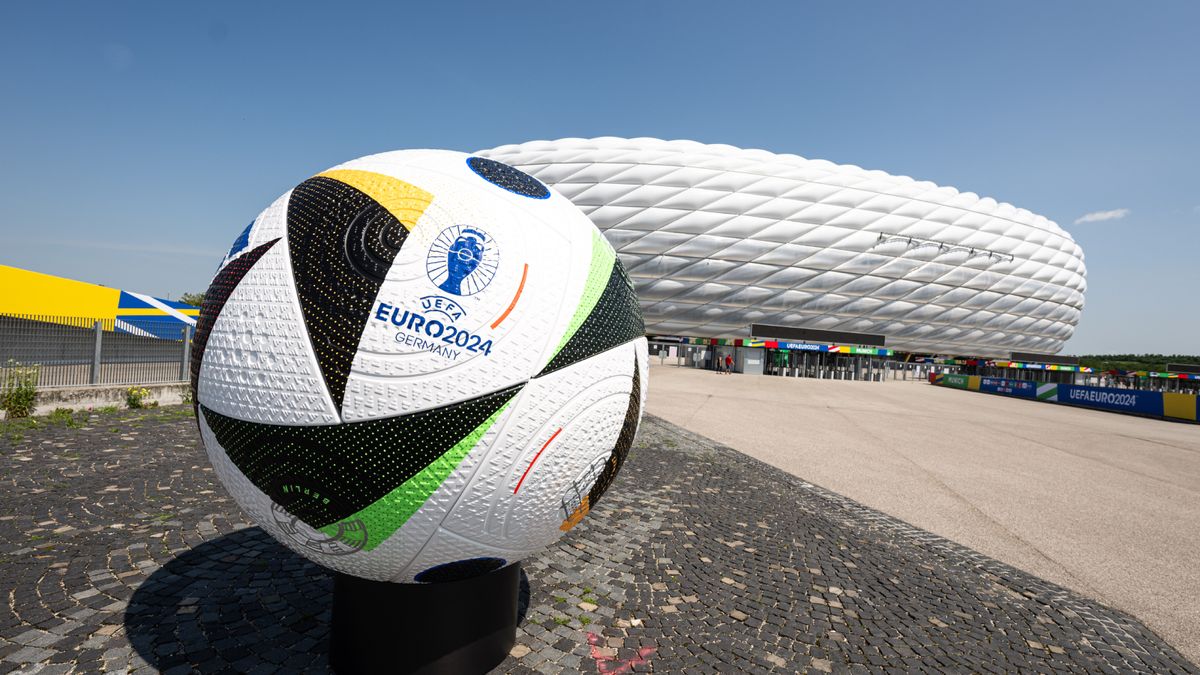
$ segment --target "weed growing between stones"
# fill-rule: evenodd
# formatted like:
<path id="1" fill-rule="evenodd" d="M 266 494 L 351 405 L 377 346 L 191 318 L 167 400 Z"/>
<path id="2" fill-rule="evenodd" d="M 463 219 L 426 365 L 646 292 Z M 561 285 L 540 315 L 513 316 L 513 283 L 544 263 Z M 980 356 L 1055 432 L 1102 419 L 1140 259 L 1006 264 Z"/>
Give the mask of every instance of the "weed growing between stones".
<path id="1" fill-rule="evenodd" d="M 5 411 L 7 419 L 27 418 L 32 415 L 36 405 L 37 394 L 36 387 L 39 375 L 39 369 L 38 365 L 24 366 L 14 360 L 10 359 L 5 367 L 0 370 L 0 409 Z"/>
<path id="2" fill-rule="evenodd" d="M 48 422 L 54 424 L 59 424 L 67 427 L 74 428 L 79 426 L 78 422 L 75 418 L 74 411 L 68 408 L 57 407 L 47 417 Z"/>
<path id="3" fill-rule="evenodd" d="M 36 430 L 44 425 L 36 418 L 28 417 L 23 418 L 10 418 L 0 421 L 0 435 L 6 439 L 11 443 L 18 443 L 24 440 L 24 432 L 30 430 Z"/>
<path id="4" fill-rule="evenodd" d="M 129 387 L 126 392 L 126 404 L 131 409 L 135 409 L 155 407 L 159 404 L 150 398 L 150 391 L 144 387 Z"/>

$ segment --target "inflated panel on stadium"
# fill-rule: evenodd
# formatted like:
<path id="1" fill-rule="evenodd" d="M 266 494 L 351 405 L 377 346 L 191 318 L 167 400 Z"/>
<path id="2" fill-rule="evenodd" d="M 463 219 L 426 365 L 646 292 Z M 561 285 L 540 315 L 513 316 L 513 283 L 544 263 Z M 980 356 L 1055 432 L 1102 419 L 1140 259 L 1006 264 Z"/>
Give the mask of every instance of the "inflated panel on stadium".
<path id="1" fill-rule="evenodd" d="M 885 335 L 889 347 L 905 350 L 1003 356 L 1013 351 L 1056 353 L 1072 335 L 1084 305 L 1086 274 L 1083 251 L 1070 235 L 1051 220 L 1006 203 L 911 178 L 796 156 L 687 141 L 611 138 L 571 138 L 503 146 L 478 153 L 512 165 L 550 185 L 580 207 L 612 242 L 635 285 L 649 334 L 748 338 L 752 323 Z"/>

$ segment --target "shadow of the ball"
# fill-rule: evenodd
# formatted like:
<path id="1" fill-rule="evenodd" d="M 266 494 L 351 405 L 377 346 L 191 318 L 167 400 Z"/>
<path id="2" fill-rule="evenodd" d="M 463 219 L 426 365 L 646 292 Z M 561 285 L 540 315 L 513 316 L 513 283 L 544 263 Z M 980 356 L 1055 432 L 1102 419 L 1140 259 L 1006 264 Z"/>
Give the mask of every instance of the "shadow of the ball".
<path id="1" fill-rule="evenodd" d="M 329 639 L 333 583 L 332 573 L 285 548 L 259 527 L 241 530 L 203 543 L 173 559 L 150 576 L 136 590 L 125 613 L 125 631 L 130 644 L 145 661 L 158 670 L 208 673 L 222 671 L 247 672 L 274 667 L 285 671 L 329 672 Z M 529 603 L 530 591 L 528 579 L 522 569 L 518 623 L 523 622 Z"/>

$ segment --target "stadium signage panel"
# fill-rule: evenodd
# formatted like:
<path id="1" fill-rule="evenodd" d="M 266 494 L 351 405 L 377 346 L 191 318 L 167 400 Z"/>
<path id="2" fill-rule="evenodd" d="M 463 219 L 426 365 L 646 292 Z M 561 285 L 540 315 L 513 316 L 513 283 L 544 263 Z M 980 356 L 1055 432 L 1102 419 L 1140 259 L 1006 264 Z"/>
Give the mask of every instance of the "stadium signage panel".
<path id="1" fill-rule="evenodd" d="M 1200 374 L 1195 374 L 1171 372 L 1149 372 L 1147 376 L 1156 378 L 1165 379 L 1195 380 L 1200 379 Z"/>
<path id="2" fill-rule="evenodd" d="M 827 350 L 828 345 L 821 345 L 805 343 L 785 342 L 776 342 L 777 348 L 794 351 L 814 351 L 818 352 Z"/>
<path id="3" fill-rule="evenodd" d="M 1046 354 L 1011 352 L 1011 360 L 1020 362 L 1044 364 L 1069 365 L 1080 365 L 1080 361 L 1079 357 L 1071 356 Z"/>
<path id="4" fill-rule="evenodd" d="M 980 381 L 979 390 L 983 392 L 1030 398 L 1036 397 L 1036 382 L 1024 380 L 1013 380 L 1000 378 L 984 377 Z"/>
<path id="5" fill-rule="evenodd" d="M 845 331 L 835 331 L 795 327 L 756 324 L 751 324 L 751 333 L 758 337 L 809 340 L 817 342 L 836 343 L 848 343 L 871 346 L 884 347 L 886 339 L 884 335 Z"/>
<path id="6" fill-rule="evenodd" d="M 1037 370 L 1064 372 L 1075 372 L 1090 373 L 1094 371 L 1091 367 L 1055 364 L 1035 363 L 1029 363 L 1013 361 L 989 361 L 986 365 L 1005 368 Z"/>
<path id="7" fill-rule="evenodd" d="M 772 349 L 781 349 L 795 351 L 807 351 L 857 355 L 890 356 L 894 354 L 893 350 L 884 348 L 863 347 L 840 345 L 829 345 L 793 342 L 779 341 L 763 341 L 761 345 Z"/>
<path id="8" fill-rule="evenodd" d="M 923 363 L 940 365 L 979 366 L 1064 372 L 1094 373 L 1093 367 L 1060 365 L 1052 364 L 1026 363 L 1013 361 L 951 358 L 940 359 L 933 357 L 917 357 L 912 360 L 916 363 Z"/>
<path id="9" fill-rule="evenodd" d="M 863 347 L 843 345 L 752 339 L 738 339 L 694 338 L 686 337 L 679 339 L 686 344 L 720 346 L 734 346 L 752 348 L 759 348 L 860 355 L 883 356 L 894 356 L 894 350 L 886 348 Z"/>
<path id="10" fill-rule="evenodd" d="M 936 386 L 940 386 L 1034 399 L 1038 401 L 1156 417 L 1200 421 L 1200 397 L 1191 394 L 1108 388 L 971 376 L 955 374 L 932 374 L 929 381 Z"/>
<path id="11" fill-rule="evenodd" d="M 883 348 L 861 347 L 857 347 L 830 345 L 827 350 L 832 353 L 846 353 L 860 355 L 891 356 L 894 350 Z"/>
<path id="12" fill-rule="evenodd" d="M 1153 415 L 1163 415 L 1163 401 L 1161 392 L 1121 389 L 1090 387 L 1076 385 L 1060 384 L 1058 388 L 1058 402 L 1093 408 Z"/>
<path id="13" fill-rule="evenodd" d="M 978 389 L 978 377 L 974 378 L 976 381 L 976 386 L 972 388 L 972 376 L 953 374 L 937 374 L 934 379 L 934 383 L 943 386 L 962 389 Z"/>

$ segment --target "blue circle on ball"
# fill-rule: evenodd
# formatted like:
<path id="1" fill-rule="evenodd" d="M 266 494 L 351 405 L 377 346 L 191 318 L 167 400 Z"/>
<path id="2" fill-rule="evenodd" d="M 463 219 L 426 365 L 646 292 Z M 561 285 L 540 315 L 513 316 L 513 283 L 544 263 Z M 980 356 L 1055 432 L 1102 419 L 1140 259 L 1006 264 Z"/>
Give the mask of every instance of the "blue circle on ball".
<path id="1" fill-rule="evenodd" d="M 551 193 L 547 186 L 532 176 L 506 164 L 490 159 L 479 157 L 469 157 L 466 162 L 472 171 L 490 183 L 515 194 L 536 199 L 547 199 Z"/>

